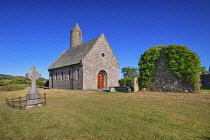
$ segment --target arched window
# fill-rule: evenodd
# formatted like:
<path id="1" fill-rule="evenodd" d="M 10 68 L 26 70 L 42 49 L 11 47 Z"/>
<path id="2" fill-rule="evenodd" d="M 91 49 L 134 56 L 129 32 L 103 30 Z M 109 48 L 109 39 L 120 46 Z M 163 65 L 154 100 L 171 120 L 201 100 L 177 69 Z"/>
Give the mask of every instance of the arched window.
<path id="1" fill-rule="evenodd" d="M 70 80 L 70 76 L 71 72 L 69 69 L 68 76 L 68 80 Z"/>
<path id="2" fill-rule="evenodd" d="M 49 74 L 49 79 L 53 80 L 51 79 L 53 79 L 53 75 L 51 71 Z"/>
<path id="3" fill-rule="evenodd" d="M 76 74 L 76 80 L 79 80 L 79 72 L 80 74 L 79 69 L 77 69 Z"/>
<path id="4" fill-rule="evenodd" d="M 61 72 L 61 80 L 63 80 L 63 72 Z"/>

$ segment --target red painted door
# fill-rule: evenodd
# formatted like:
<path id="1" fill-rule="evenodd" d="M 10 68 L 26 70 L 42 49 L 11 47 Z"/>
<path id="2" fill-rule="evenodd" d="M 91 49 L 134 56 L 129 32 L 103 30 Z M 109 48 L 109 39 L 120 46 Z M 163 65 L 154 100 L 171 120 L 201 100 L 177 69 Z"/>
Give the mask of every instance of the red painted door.
<path id="1" fill-rule="evenodd" d="M 103 74 L 99 73 L 98 76 L 98 89 L 103 89 L 104 87 L 104 78 Z"/>

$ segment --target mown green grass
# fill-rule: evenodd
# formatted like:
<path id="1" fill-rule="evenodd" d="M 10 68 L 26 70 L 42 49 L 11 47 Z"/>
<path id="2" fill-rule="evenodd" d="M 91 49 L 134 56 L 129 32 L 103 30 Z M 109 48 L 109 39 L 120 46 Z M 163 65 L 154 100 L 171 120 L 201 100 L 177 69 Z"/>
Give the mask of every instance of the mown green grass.
<path id="1" fill-rule="evenodd" d="M 144 92 L 134 93 L 112 93 L 88 91 L 58 90 L 39 90 L 42 95 L 45 91 L 47 94 L 47 106 L 26 110 L 18 111 L 5 105 L 5 97 L 12 97 L 25 96 L 27 90 L 0 93 L 0 121 L 1 125 L 0 130 L 0 139 L 28 139 L 32 140 L 49 139 L 111 139 L 181 139 L 210 139 L 210 94 L 206 92 L 198 93 L 148 93 Z"/>

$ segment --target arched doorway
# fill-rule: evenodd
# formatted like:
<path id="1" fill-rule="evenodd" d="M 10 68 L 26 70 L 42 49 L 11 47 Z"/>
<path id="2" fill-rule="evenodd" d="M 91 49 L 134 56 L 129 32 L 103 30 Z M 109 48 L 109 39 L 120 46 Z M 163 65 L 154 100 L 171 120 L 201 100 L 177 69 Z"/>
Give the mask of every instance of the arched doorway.
<path id="1" fill-rule="evenodd" d="M 107 73 L 103 70 L 99 72 L 98 75 L 98 89 L 106 89 L 107 87 Z"/>

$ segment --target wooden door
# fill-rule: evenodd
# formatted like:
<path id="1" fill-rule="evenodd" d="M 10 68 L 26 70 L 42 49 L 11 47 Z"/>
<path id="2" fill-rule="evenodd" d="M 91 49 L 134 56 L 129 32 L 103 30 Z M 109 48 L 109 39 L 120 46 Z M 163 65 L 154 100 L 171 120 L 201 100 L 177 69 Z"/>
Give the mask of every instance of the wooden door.
<path id="1" fill-rule="evenodd" d="M 104 87 L 104 78 L 103 74 L 99 73 L 98 76 L 98 89 L 103 89 Z"/>

